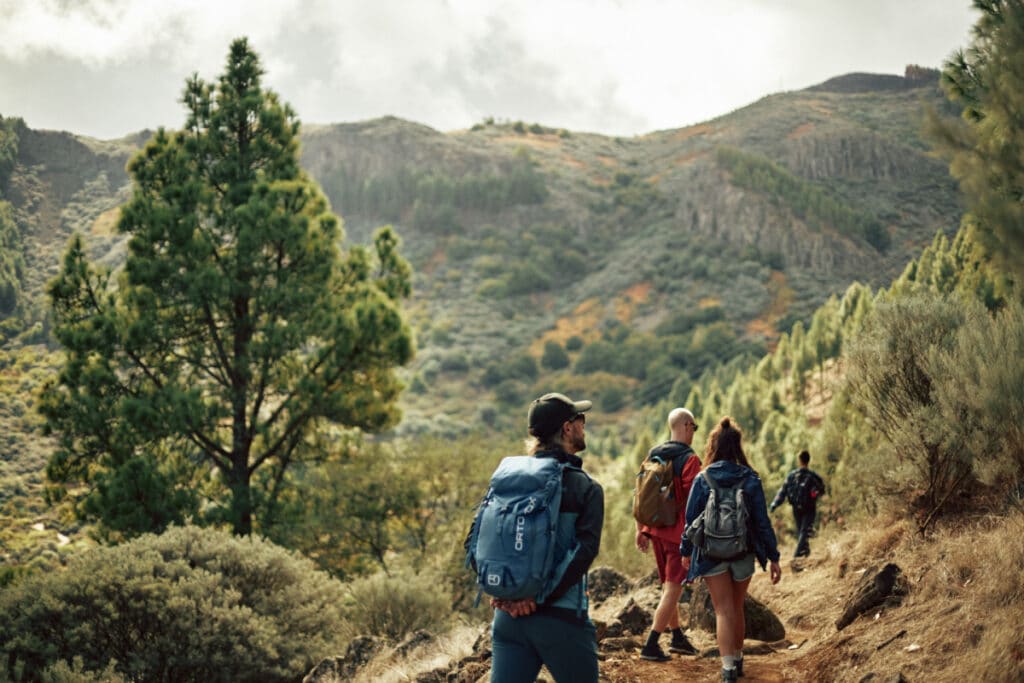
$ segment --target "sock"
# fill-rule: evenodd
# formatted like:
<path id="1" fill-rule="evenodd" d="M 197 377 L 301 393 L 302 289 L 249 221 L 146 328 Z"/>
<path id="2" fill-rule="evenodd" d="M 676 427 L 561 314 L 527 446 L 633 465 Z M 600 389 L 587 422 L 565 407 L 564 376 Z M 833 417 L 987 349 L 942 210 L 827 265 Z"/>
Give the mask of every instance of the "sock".
<path id="1" fill-rule="evenodd" d="M 736 669 L 736 662 L 737 658 L 732 655 L 722 655 L 723 669 Z"/>
<path id="2" fill-rule="evenodd" d="M 672 629 L 672 635 L 673 639 L 680 639 L 684 638 L 684 634 L 680 626 Z"/>
<path id="3" fill-rule="evenodd" d="M 645 647 L 652 648 L 658 644 L 658 640 L 661 634 L 660 632 L 652 630 L 649 635 Z"/>

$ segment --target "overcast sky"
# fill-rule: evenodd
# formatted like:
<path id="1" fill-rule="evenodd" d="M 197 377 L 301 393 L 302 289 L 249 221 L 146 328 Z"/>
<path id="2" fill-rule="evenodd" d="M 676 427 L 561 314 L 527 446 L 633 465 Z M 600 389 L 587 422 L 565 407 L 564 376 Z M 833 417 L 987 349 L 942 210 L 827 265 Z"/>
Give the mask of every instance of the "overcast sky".
<path id="1" fill-rule="evenodd" d="M 693 124 L 728 112 L 771 93 L 802 88 L 851 71 L 902 74 L 907 63 L 939 68 L 955 49 L 966 46 L 976 15 L 966 0 L 125 0 L 0 0 L 0 116 L 22 116 L 31 128 L 59 129 L 105 139 L 161 125 L 177 129 L 185 120 L 180 95 L 186 78 L 194 72 L 211 81 L 221 73 L 231 39 L 244 35 L 263 60 L 266 82 L 309 123 L 347 122 L 391 114 L 446 130 L 466 128 L 487 116 L 614 135 L 630 135 Z"/>

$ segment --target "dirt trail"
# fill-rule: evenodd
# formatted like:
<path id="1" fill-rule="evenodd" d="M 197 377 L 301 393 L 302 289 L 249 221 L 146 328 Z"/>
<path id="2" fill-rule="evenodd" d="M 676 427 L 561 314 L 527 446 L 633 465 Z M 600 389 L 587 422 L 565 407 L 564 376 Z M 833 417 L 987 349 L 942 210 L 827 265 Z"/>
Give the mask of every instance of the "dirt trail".
<path id="1" fill-rule="evenodd" d="M 671 662 L 658 663 L 642 660 L 637 652 L 629 653 L 607 653 L 600 667 L 602 678 L 610 683 L 654 683 L 675 681 L 698 682 L 720 681 L 721 661 L 718 657 L 684 656 L 674 655 Z M 742 680 L 746 683 L 781 683 L 803 680 L 801 673 L 793 666 L 799 650 L 789 650 L 784 647 L 765 654 L 745 654 L 744 676 Z M 787 635 L 794 643 L 805 640 L 806 634 L 793 632 Z"/>
<path id="2" fill-rule="evenodd" d="M 785 640 L 771 644 L 749 639 L 745 643 L 745 674 L 742 680 L 748 683 L 779 683 L 808 680 L 808 656 L 820 646 L 823 634 L 835 631 L 829 614 L 835 607 L 827 596 L 831 591 L 823 587 L 831 582 L 828 576 L 831 561 L 823 557 L 802 561 L 796 569 L 790 560 L 783 560 L 784 575 L 781 584 L 773 586 L 764 572 L 757 572 L 751 586 L 751 594 L 772 608 L 785 625 Z M 688 610 L 685 603 L 681 612 L 688 637 L 701 654 L 691 656 L 673 655 L 672 661 L 660 663 L 641 660 L 638 649 L 627 651 L 601 649 L 600 679 L 609 683 L 652 683 L 675 681 L 720 681 L 721 665 L 714 634 L 695 628 L 687 628 Z M 656 606 L 660 589 L 655 585 L 634 589 L 629 597 L 650 611 Z M 624 596 L 608 601 L 597 613 L 598 618 L 606 618 L 621 607 Z M 791 649 L 789 644 L 800 644 Z"/>

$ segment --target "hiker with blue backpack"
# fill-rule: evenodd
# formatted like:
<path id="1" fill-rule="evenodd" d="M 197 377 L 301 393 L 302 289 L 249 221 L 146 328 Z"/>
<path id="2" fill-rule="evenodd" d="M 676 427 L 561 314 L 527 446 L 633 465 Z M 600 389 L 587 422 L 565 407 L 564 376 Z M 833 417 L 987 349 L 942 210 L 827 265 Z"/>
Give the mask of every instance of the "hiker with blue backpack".
<path id="1" fill-rule="evenodd" d="M 663 632 L 671 631 L 670 653 L 693 655 L 698 653 L 681 629 L 679 602 L 690 558 L 680 555 L 679 548 L 685 525 L 684 508 L 694 479 L 701 470 L 700 460 L 690 447 L 698 427 L 691 411 L 685 408 L 675 408 L 668 415 L 669 440 L 654 447 L 650 450 L 637 475 L 633 504 L 633 512 L 637 530 L 634 544 L 642 552 L 653 551 L 659 580 L 662 586 L 661 598 L 654 614 L 652 628 L 639 654 L 642 659 L 659 662 L 671 661 L 671 656 L 663 651 L 658 641 Z"/>
<path id="2" fill-rule="evenodd" d="M 493 608 L 491 683 L 532 683 L 545 665 L 558 683 L 597 683 L 598 677 L 596 630 L 588 615 L 586 575 L 599 550 L 604 516 L 604 495 L 601 486 L 582 470 L 582 460 L 577 454 L 585 449 L 585 414 L 592 406 L 591 401 L 575 401 L 560 393 L 548 393 L 532 402 L 528 413 L 529 455 L 503 458 L 491 479 L 489 490 L 479 506 L 466 541 L 467 565 L 474 571 L 480 592 L 490 595 Z"/>
<path id="3" fill-rule="evenodd" d="M 680 546 L 681 555 L 690 558 L 689 582 L 703 577 L 710 594 L 716 616 L 716 635 L 722 662 L 721 681 L 736 681 L 743 673 L 743 644 L 745 636 L 744 600 L 757 562 L 763 570 L 770 562 L 770 578 L 774 585 L 782 577 L 777 542 L 768 514 L 764 492 L 759 476 L 750 466 L 742 447 L 742 432 L 729 417 L 723 417 L 710 434 L 704 454 L 704 468 L 693 483 L 686 507 L 687 527 Z"/>
<path id="4" fill-rule="evenodd" d="M 817 501 L 825 492 L 824 482 L 818 474 L 809 468 L 810 454 L 804 449 L 798 456 L 798 467 L 790 472 L 770 505 L 771 513 L 787 500 L 792 508 L 797 536 L 797 543 L 793 558 L 810 556 L 809 540 L 812 535 L 817 514 L 816 509 Z"/>

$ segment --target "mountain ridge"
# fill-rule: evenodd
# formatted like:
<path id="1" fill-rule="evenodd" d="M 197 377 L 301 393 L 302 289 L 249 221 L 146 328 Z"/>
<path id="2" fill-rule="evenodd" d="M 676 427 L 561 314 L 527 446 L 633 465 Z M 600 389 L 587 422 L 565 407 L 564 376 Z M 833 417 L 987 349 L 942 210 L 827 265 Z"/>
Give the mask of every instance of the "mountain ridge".
<path id="1" fill-rule="evenodd" d="M 797 320 L 805 320 L 829 295 L 841 293 L 854 280 L 878 286 L 895 278 L 910 258 L 938 232 L 953 234 L 962 210 L 945 164 L 931 157 L 918 129 L 924 105 L 941 110 L 945 101 L 936 84 L 906 79 L 910 87 L 851 93 L 812 88 L 775 94 L 703 123 L 626 138 L 548 128 L 536 123 L 484 121 L 467 130 L 446 132 L 391 116 L 346 123 L 310 125 L 302 130 L 302 164 L 324 189 L 352 242 L 366 243 L 377 225 L 393 224 L 415 269 L 414 294 L 408 310 L 418 333 L 420 353 L 408 376 L 413 385 L 441 377 L 451 380 L 451 401 L 407 395 L 407 413 L 429 429 L 437 413 L 465 420 L 476 398 L 512 404 L 533 388 L 537 371 L 491 383 L 486 373 L 502 360 L 523 354 L 539 361 L 538 340 L 567 341 L 556 331 L 586 310 L 585 343 L 598 341 L 625 325 L 650 344 L 675 344 L 656 331 L 694 307 L 711 310 L 706 324 L 728 325 L 737 341 L 726 354 L 762 350 Z M 123 237 L 111 233 L 117 207 L 129 193 L 124 165 L 146 137 L 147 130 L 106 142 L 26 128 L 7 196 L 14 206 L 29 257 L 28 300 L 42 321 L 42 283 L 54 274 L 64 245 L 74 230 L 87 234 L 94 257 L 116 267 L 123 258 Z M 647 371 L 636 367 L 629 375 L 613 372 L 619 391 L 634 392 Z M 862 75 L 850 74 L 823 83 L 852 79 L 863 84 Z"/>

